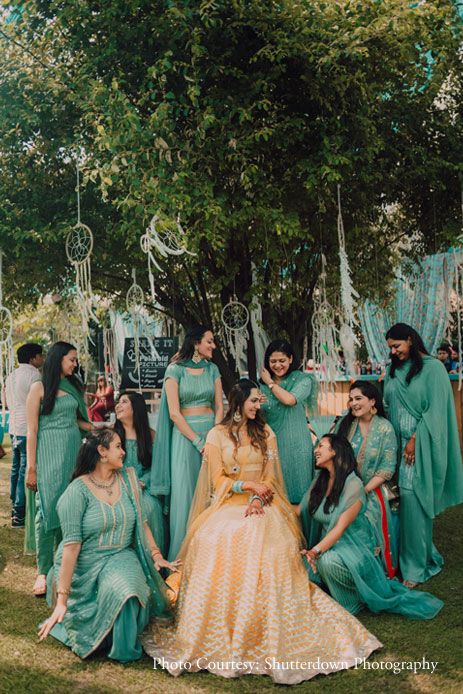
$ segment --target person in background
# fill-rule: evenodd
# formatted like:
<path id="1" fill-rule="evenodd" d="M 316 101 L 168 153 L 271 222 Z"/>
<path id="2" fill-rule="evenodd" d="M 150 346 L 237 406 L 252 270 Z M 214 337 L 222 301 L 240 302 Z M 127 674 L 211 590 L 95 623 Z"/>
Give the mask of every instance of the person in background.
<path id="1" fill-rule="evenodd" d="M 9 430 L 12 446 L 12 465 L 10 479 L 10 496 L 12 504 L 11 522 L 12 528 L 23 528 L 25 524 L 26 501 L 25 490 L 27 424 L 26 411 L 26 401 L 32 384 L 42 379 L 39 370 L 43 364 L 43 348 L 37 343 L 26 343 L 17 350 L 18 367 L 9 375 L 6 381 L 6 404 L 10 412 L 9 421 Z"/>
<path id="2" fill-rule="evenodd" d="M 44 362 L 42 382 L 32 384 L 26 403 L 27 423 L 27 455 L 26 484 L 28 488 L 38 492 L 37 512 L 35 526 L 38 575 L 33 590 L 34 596 L 43 596 L 46 592 L 46 576 L 53 563 L 54 548 L 61 538 L 60 524 L 56 509 L 58 500 L 67 487 L 74 469 L 81 441 L 80 430 L 89 431 L 92 427 L 88 420 L 81 381 L 74 374 L 77 364 L 77 352 L 74 346 L 66 342 L 59 341 L 52 346 Z"/>
<path id="3" fill-rule="evenodd" d="M 389 505 L 385 483 L 393 478 L 397 464 L 397 439 L 393 426 L 386 418 L 381 395 L 377 388 L 367 381 L 356 381 L 350 386 L 348 404 L 349 410 L 337 426 L 336 432 L 348 439 L 351 444 L 357 463 L 358 473 L 363 481 L 367 501 L 365 514 L 372 527 L 375 540 L 375 550 L 381 554 L 385 571 L 390 579 L 395 575 L 397 566 L 398 524 L 394 522 Z"/>
<path id="4" fill-rule="evenodd" d="M 440 571 L 445 562 L 433 543 L 433 518 L 447 508 L 463 501 L 463 476 L 461 455 L 454 400 L 448 375 L 442 363 L 428 354 L 421 337 L 410 325 L 399 323 L 391 327 L 385 336 L 392 356 L 384 384 L 384 401 L 389 418 L 396 432 L 399 452 L 400 522 L 399 564 L 404 584 L 411 588 L 430 579 Z"/>
<path id="5" fill-rule="evenodd" d="M 89 419 L 93 422 L 102 422 L 106 421 L 107 415 L 114 412 L 115 403 L 114 398 L 114 389 L 107 381 L 104 374 L 99 374 L 97 381 L 97 388 L 95 393 L 88 393 L 86 394 L 94 398 L 93 403 L 89 406 L 88 411 Z"/>
<path id="6" fill-rule="evenodd" d="M 121 392 L 115 407 L 116 419 L 114 430 L 119 434 L 125 454 L 124 463 L 124 468 L 133 467 L 139 480 L 142 491 L 141 496 L 142 507 L 151 531 L 163 553 L 165 549 L 164 515 L 161 500 L 157 497 L 151 495 L 149 490 L 152 464 L 152 444 L 155 432 L 149 426 L 148 416 L 145 401 L 141 393 L 131 392 Z"/>
<path id="7" fill-rule="evenodd" d="M 437 352 L 437 356 L 438 360 L 442 362 L 448 373 L 456 373 L 458 366 L 458 362 L 453 359 L 452 354 L 452 350 L 449 344 L 444 343 L 439 346 Z"/>
<path id="8" fill-rule="evenodd" d="M 212 427 L 223 418 L 223 400 L 221 379 L 218 367 L 212 361 L 212 355 L 215 348 L 214 336 L 212 331 L 203 326 L 196 326 L 186 333 L 184 343 L 172 363 L 166 368 L 155 441 L 153 447 L 153 459 L 150 491 L 152 495 L 170 497 L 170 537 L 169 560 L 175 560 L 185 535 L 189 513 L 201 464 L 201 459 L 207 434 Z"/>
<path id="9" fill-rule="evenodd" d="M 278 339 L 271 342 L 267 347 L 264 358 L 264 366 L 261 371 L 262 394 L 266 397 L 262 404 L 262 412 L 268 424 L 276 435 L 281 464 L 288 497 L 293 504 L 298 504 L 311 482 L 313 474 L 313 443 L 307 426 L 306 405 L 312 410 L 316 409 L 317 397 L 317 385 L 315 379 L 311 374 L 298 370 L 293 348 L 286 340 Z"/>

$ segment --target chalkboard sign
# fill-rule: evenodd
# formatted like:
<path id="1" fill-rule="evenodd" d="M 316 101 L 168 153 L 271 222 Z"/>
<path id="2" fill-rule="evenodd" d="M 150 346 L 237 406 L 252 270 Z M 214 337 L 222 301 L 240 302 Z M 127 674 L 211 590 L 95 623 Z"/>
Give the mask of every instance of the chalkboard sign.
<path id="1" fill-rule="evenodd" d="M 139 342 L 140 362 L 140 379 L 136 366 L 134 338 L 125 338 L 122 373 L 121 378 L 121 389 L 130 388 L 135 388 L 154 389 L 162 387 L 165 371 L 172 357 L 178 350 L 178 337 L 161 337 L 159 338 L 140 338 Z"/>

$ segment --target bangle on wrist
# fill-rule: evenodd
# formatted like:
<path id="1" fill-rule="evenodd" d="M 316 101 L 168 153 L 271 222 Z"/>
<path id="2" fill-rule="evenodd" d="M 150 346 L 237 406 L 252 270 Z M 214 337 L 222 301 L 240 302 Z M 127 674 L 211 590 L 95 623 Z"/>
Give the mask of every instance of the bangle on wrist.
<path id="1" fill-rule="evenodd" d="M 317 559 L 321 556 L 322 552 L 319 547 L 314 547 L 313 550 L 316 556 L 316 560 Z"/>
<path id="2" fill-rule="evenodd" d="M 268 384 L 269 389 L 272 390 L 273 388 L 276 384 L 272 381 Z"/>
<path id="3" fill-rule="evenodd" d="M 195 437 L 195 438 L 192 442 L 193 445 L 200 453 L 203 447 L 204 447 L 205 443 L 203 439 L 200 435 L 199 435 Z"/>
<path id="4" fill-rule="evenodd" d="M 244 481 L 242 480 L 238 480 L 234 482 L 233 483 L 231 488 L 234 493 L 240 494 L 244 493 L 243 487 Z"/>
<path id="5" fill-rule="evenodd" d="M 262 507 L 265 505 L 264 502 L 264 501 L 259 495 L 255 494 L 253 494 L 250 499 L 249 503 L 252 504 L 252 502 L 256 500 L 260 502 Z"/>

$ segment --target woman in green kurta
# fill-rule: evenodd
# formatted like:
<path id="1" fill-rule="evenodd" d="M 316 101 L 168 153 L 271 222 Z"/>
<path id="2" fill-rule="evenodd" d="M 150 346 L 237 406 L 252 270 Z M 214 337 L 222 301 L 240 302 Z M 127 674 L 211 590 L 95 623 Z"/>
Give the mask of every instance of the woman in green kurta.
<path id="1" fill-rule="evenodd" d="M 184 343 L 174 361 L 168 366 L 165 375 L 156 435 L 153 447 L 153 458 L 150 490 L 152 495 L 165 497 L 169 513 L 170 544 L 168 558 L 175 559 L 185 536 L 189 513 L 201 465 L 201 458 L 208 432 L 223 417 L 223 397 L 219 369 L 211 361 L 215 346 L 213 333 L 201 325 L 186 332 Z"/>
<path id="2" fill-rule="evenodd" d="M 337 433 L 347 438 L 351 443 L 357 462 L 357 468 L 364 484 L 364 489 L 367 496 L 366 517 L 372 525 L 376 546 L 375 551 L 380 552 L 386 574 L 391 579 L 397 572 L 398 518 L 393 518 L 383 484 L 394 476 L 397 463 L 397 441 L 393 425 L 386 419 L 381 394 L 373 384 L 365 381 L 356 381 L 350 386 L 348 403 L 349 411 L 337 427 Z"/>
<path id="3" fill-rule="evenodd" d="M 124 455 L 119 435 L 112 430 L 104 429 L 90 433 L 82 443 L 72 481 L 58 502 L 58 510 L 63 536 L 53 567 L 49 574 L 47 598 L 50 605 L 56 602 L 52 616 L 40 627 L 39 636 L 44 639 L 49 633 L 69 647 L 81 658 L 85 658 L 100 647 L 107 649 L 109 658 L 123 662 L 137 660 L 143 652 L 138 636 L 146 626 L 151 615 L 169 614 L 169 601 L 165 585 L 158 572 L 161 566 L 176 571 L 177 565 L 165 561 L 153 538 L 143 515 L 138 478 L 131 467 L 122 472 Z"/>
<path id="4" fill-rule="evenodd" d="M 270 343 L 266 350 L 264 358 L 264 366 L 261 372 L 262 391 L 266 399 L 262 404 L 262 411 L 267 422 L 276 434 L 279 454 L 288 496 L 291 503 L 299 503 L 313 477 L 313 446 L 311 436 L 307 425 L 306 408 L 316 409 L 317 393 L 316 383 L 312 375 L 297 370 L 294 352 L 291 345 L 285 340 L 278 339 Z"/>
<path id="5" fill-rule="evenodd" d="M 375 541 L 371 526 L 365 515 L 367 505 L 364 486 L 356 471 L 356 462 L 351 446 L 344 437 L 330 433 L 322 438 L 315 451 L 316 466 L 321 470 L 302 502 L 300 508 L 304 530 L 310 549 L 303 552 L 309 563 L 309 573 L 312 580 L 326 586 L 332 597 L 354 615 L 365 606 L 374 612 L 393 612 L 417 619 L 432 619 L 443 606 L 443 602 L 431 594 L 408 589 L 396 579 L 388 580 L 385 576 L 380 562 L 374 554 Z"/>
<path id="6" fill-rule="evenodd" d="M 452 392 L 447 373 L 442 363 L 428 355 L 421 338 L 415 330 L 406 324 L 398 323 L 391 328 L 386 335 L 392 360 L 386 375 L 384 393 L 386 408 L 397 435 L 399 445 L 400 529 L 399 564 L 404 583 L 410 587 L 426 581 L 440 571 L 443 565 L 443 559 L 432 542 L 432 519 L 447 508 L 463 501 L 463 473 L 458 431 Z"/>
<path id="7" fill-rule="evenodd" d="M 77 352 L 74 346 L 65 342 L 57 342 L 51 348 L 44 362 L 42 382 L 33 383 L 27 401 L 27 458 L 26 487 L 37 491 L 37 512 L 35 520 L 35 530 L 38 574 L 33 590 L 36 596 L 44 595 L 46 591 L 45 578 L 53 562 L 53 551 L 60 539 L 60 524 L 56 509 L 57 502 L 69 483 L 74 469 L 81 440 L 80 430 L 88 430 L 92 428 L 88 421 L 87 411 L 82 393 L 83 388 L 81 383 L 74 374 L 77 364 Z"/>
<path id="8" fill-rule="evenodd" d="M 152 460 L 152 443 L 154 436 L 154 430 L 150 430 L 145 400 L 141 394 L 134 392 L 122 392 L 115 406 L 116 420 L 114 429 L 120 436 L 125 453 L 124 468 L 132 467 L 135 471 L 139 480 L 141 490 L 142 507 L 152 533 L 161 551 L 165 551 L 164 515 L 161 498 L 151 495 L 149 490 Z"/>

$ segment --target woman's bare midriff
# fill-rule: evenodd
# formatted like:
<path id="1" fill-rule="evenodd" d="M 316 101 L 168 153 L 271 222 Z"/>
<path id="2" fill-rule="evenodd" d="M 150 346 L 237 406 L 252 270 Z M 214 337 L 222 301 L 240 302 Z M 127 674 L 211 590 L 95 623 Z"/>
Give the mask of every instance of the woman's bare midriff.
<path id="1" fill-rule="evenodd" d="M 181 413 L 184 417 L 187 416 L 191 416 L 209 414 L 214 414 L 212 408 L 205 406 L 198 406 L 200 407 L 185 408 L 181 409 Z"/>

